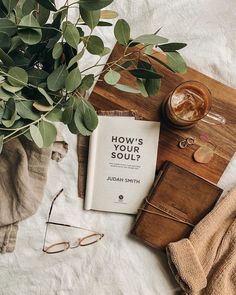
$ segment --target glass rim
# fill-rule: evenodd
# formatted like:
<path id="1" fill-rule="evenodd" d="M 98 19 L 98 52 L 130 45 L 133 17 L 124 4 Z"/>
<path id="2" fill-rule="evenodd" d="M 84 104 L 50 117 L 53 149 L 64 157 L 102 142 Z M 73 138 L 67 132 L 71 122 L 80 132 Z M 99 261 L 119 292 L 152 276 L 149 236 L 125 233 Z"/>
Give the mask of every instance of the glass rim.
<path id="1" fill-rule="evenodd" d="M 104 236 L 104 234 L 99 233 L 95 233 L 90 235 L 89 235 L 80 239 L 79 244 L 79 245 L 83 247 L 84 246 L 88 246 L 97 242 L 103 238 Z M 83 244 L 83 241 L 91 237 L 94 237 L 92 236 L 97 236 L 99 237 L 95 240 L 89 243 L 87 243 Z"/>
<path id="2" fill-rule="evenodd" d="M 176 86 L 172 92 L 171 92 L 169 96 L 168 101 L 170 101 L 169 106 L 171 110 L 178 119 L 184 122 L 194 123 L 200 120 L 205 117 L 211 108 L 212 104 L 212 94 L 210 90 L 207 85 L 206 85 L 199 81 L 195 80 L 187 80 L 180 83 L 180 84 Z M 191 84 L 191 83 L 200 85 L 201 88 L 205 88 L 206 92 L 210 93 L 209 94 L 208 107 L 204 113 L 202 117 L 194 120 L 187 120 L 180 117 L 174 112 L 171 102 L 172 98 L 174 94 L 178 88 L 185 84 Z"/>

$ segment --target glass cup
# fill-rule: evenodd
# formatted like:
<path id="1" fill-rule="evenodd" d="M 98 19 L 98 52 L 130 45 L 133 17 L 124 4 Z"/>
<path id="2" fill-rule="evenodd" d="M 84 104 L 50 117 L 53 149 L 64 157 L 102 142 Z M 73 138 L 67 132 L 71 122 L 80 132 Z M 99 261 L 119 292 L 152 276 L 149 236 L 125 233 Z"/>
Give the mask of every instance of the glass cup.
<path id="1" fill-rule="evenodd" d="M 218 114 L 214 113 L 210 111 L 212 104 L 212 96 L 210 91 L 207 86 L 197 81 L 187 81 L 182 83 L 173 90 L 164 100 L 162 106 L 162 113 L 164 121 L 170 126 L 176 128 L 181 129 L 185 129 L 190 128 L 196 124 L 200 120 L 213 125 L 225 124 L 226 122 L 225 118 Z"/>

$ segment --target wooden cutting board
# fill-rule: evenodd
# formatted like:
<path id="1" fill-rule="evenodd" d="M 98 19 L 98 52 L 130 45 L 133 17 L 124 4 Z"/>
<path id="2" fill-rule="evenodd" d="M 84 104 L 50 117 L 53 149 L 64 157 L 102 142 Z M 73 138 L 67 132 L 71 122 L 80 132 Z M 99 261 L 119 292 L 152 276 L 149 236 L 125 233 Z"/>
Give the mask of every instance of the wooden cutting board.
<path id="1" fill-rule="evenodd" d="M 132 94 L 118 90 L 112 86 L 107 85 L 102 79 L 99 79 L 89 99 L 96 109 L 101 110 L 136 110 L 137 114 L 147 120 L 160 120 L 160 107 L 163 100 L 177 85 L 186 80 L 196 80 L 201 82 L 208 86 L 212 93 L 213 97 L 213 102 L 212 111 L 223 115 L 227 121 L 225 125 L 210 125 L 204 122 L 200 122 L 192 128 L 187 130 L 176 130 L 167 128 L 162 122 L 161 126 L 161 130 L 157 163 L 157 169 L 166 160 L 171 161 L 197 174 L 214 183 L 217 183 L 236 150 L 236 90 L 229 87 L 189 67 L 186 74 L 182 75 L 176 74 L 170 71 L 158 63 L 154 61 L 153 65 L 163 76 L 161 88 L 157 96 L 146 98 L 139 94 Z M 202 134 L 207 134 L 210 140 L 215 147 L 214 156 L 212 160 L 207 164 L 202 164 L 198 163 L 193 160 L 193 154 L 199 146 L 203 146 L 207 144 L 200 139 Z M 184 149 L 178 148 L 178 142 L 190 136 L 195 138 L 195 144 Z M 114 49 L 107 63 L 116 60 L 123 54 L 123 47 L 117 44 Z M 123 72 L 121 82 L 133 86 L 134 84 L 134 79 L 129 73 Z M 156 56 L 160 57 L 159 52 Z"/>

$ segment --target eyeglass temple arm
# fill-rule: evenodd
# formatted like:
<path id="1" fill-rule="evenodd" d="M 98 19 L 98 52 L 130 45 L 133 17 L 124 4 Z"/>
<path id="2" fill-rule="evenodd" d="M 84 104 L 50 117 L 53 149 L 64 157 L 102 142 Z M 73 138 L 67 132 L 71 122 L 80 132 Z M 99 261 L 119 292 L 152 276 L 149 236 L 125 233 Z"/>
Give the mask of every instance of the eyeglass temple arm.
<path id="1" fill-rule="evenodd" d="M 63 191 L 64 189 L 62 188 L 57 194 L 54 198 L 51 204 L 49 212 L 48 217 L 46 224 L 47 224 L 46 227 L 44 238 L 43 247 L 43 251 L 44 249 L 45 244 L 47 233 L 49 220 L 51 215 L 52 209 L 55 201 Z"/>
<path id="2" fill-rule="evenodd" d="M 62 223 L 52 222 L 47 221 L 46 223 L 49 224 L 63 226 L 75 228 L 81 229 L 95 233 L 99 233 L 98 232 L 90 230 L 89 229 L 77 226 L 75 226 L 67 224 Z"/>

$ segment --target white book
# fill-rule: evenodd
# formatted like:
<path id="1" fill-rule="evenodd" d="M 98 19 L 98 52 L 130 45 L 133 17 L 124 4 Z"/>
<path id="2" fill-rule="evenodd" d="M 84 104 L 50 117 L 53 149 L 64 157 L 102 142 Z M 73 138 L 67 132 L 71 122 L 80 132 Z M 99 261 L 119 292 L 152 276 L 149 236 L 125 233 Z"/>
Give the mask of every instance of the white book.
<path id="1" fill-rule="evenodd" d="M 157 155 L 160 127 L 160 123 L 158 122 L 135 120 L 131 117 L 115 117 L 99 116 L 99 123 L 97 128 L 90 137 L 89 150 L 88 167 L 86 187 L 85 206 L 85 210 L 98 210 L 132 214 L 136 214 L 143 200 L 147 195 L 151 187 L 155 177 Z"/>

